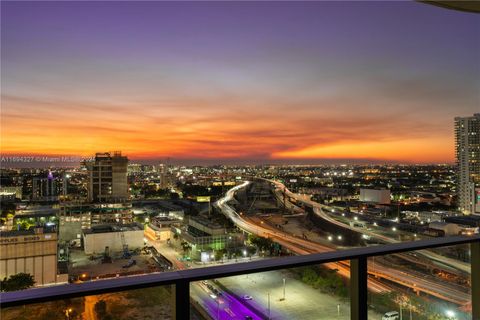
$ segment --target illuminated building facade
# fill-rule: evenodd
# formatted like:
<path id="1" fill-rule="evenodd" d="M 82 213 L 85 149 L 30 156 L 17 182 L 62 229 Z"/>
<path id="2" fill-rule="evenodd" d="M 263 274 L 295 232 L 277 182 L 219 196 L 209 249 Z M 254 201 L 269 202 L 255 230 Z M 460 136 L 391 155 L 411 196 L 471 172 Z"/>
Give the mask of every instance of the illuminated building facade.
<path id="1" fill-rule="evenodd" d="M 117 151 L 112 153 L 97 153 L 95 157 L 92 161 L 85 161 L 84 163 L 88 171 L 89 178 L 88 185 L 88 200 L 92 202 L 102 202 L 123 201 L 127 200 L 128 196 L 127 171 L 128 159 L 126 156 L 122 156 L 121 152 Z"/>
<path id="2" fill-rule="evenodd" d="M 33 230 L 21 231 L 10 231 L 0 232 L 0 279 L 20 273 L 27 273 L 33 275 L 35 281 L 35 285 L 42 285 L 66 282 L 66 274 L 58 275 L 57 258 L 57 234 L 54 229 L 34 228 Z"/>
<path id="3" fill-rule="evenodd" d="M 457 183 L 458 205 L 459 209 L 465 214 L 480 213 L 479 206 L 476 206 L 477 199 L 475 191 L 480 185 L 480 112 L 471 117 L 459 117 L 455 118 L 455 145 L 457 172 Z"/>

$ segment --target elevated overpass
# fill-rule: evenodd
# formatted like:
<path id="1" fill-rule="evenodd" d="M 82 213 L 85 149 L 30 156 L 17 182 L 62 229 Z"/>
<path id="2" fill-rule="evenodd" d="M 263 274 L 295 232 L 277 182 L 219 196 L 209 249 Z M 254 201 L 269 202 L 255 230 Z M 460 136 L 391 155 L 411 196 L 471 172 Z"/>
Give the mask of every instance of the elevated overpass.
<path id="1" fill-rule="evenodd" d="M 323 210 L 326 206 L 316 202 L 312 201 L 290 191 L 280 182 L 261 178 L 257 179 L 271 183 L 277 192 L 284 192 L 289 199 L 295 199 L 297 204 L 302 204 L 304 208 L 310 212 L 314 221 L 320 221 L 320 223 L 327 223 L 335 227 L 339 231 L 346 235 L 351 235 L 356 234 L 359 241 L 355 243 L 358 244 L 363 242 L 362 236 L 366 235 L 373 239 L 385 244 L 392 243 L 398 243 L 399 241 L 390 237 L 376 233 L 374 231 L 362 228 L 360 229 L 350 225 L 341 222 L 333 218 Z M 469 264 L 443 256 L 428 250 L 421 250 L 416 253 L 417 255 L 437 263 L 437 268 L 442 268 L 442 266 L 450 267 L 450 269 L 443 271 L 452 272 L 451 267 L 458 270 L 465 274 L 467 274 L 471 272 Z M 415 262 L 422 263 L 415 258 L 410 254 L 402 254 L 406 259 L 412 262 Z"/>
<path id="2" fill-rule="evenodd" d="M 369 265 L 368 272 L 371 276 L 368 283 L 369 289 L 375 292 L 388 292 L 392 290 L 386 283 L 379 281 L 379 279 L 384 279 L 402 286 L 409 288 L 418 293 L 424 293 L 446 301 L 454 303 L 460 306 L 466 306 L 470 301 L 470 294 L 455 287 L 449 284 L 429 280 L 424 277 L 403 271 L 376 263 L 374 267 Z M 247 186 L 250 182 L 246 182 L 229 190 L 224 197 L 215 203 L 218 208 L 241 229 L 248 233 L 271 239 L 296 254 L 302 255 L 314 253 L 331 251 L 335 249 L 291 235 L 280 230 L 263 225 L 254 224 L 244 215 L 236 212 L 233 208 L 228 205 L 228 202 L 234 199 L 235 192 Z M 344 228 L 353 233 L 360 233 L 359 231 L 332 218 L 324 213 L 321 209 L 321 205 L 308 199 L 300 199 L 278 182 L 265 179 L 260 179 L 269 182 L 283 190 L 290 197 L 307 207 L 311 206 L 314 213 L 322 217 L 338 227 Z M 327 267 L 338 270 L 340 274 L 348 278 L 350 275 L 348 261 L 331 264 L 326 264 Z M 377 236 L 377 234 L 372 233 L 372 236 Z"/>

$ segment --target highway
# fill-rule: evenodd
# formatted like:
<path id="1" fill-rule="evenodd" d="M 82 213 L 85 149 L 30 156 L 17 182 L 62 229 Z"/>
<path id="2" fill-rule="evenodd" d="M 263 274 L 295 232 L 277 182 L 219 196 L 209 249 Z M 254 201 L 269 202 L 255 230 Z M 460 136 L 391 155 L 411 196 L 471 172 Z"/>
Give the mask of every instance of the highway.
<path id="1" fill-rule="evenodd" d="M 461 276 L 469 275 L 471 271 L 470 264 L 464 262 L 459 260 L 447 257 L 429 250 L 421 250 L 411 253 L 397 254 L 395 255 L 403 258 L 405 260 L 418 264 L 422 264 L 430 268 L 434 264 L 443 271 L 446 271 Z M 365 233 L 366 230 L 370 234 L 372 238 L 379 240 L 384 243 L 395 243 L 399 242 L 397 239 L 398 234 L 405 234 L 412 235 L 408 232 L 394 231 L 372 224 L 372 229 L 367 229 L 364 227 L 357 227 L 356 230 L 361 233 Z M 343 222 L 344 226 L 350 226 L 348 222 L 355 222 L 355 220 L 344 217 L 339 218 L 339 212 L 335 213 L 341 222 Z M 330 215 L 331 210 L 323 210 L 323 214 Z M 386 233 L 386 235 L 382 235 L 381 232 Z M 360 213 L 358 217 L 362 217 Z M 415 236 L 414 239 L 418 239 Z"/>
<path id="2" fill-rule="evenodd" d="M 469 294 L 451 287 L 443 285 L 439 286 L 438 283 L 433 283 L 422 278 L 413 276 L 389 267 L 384 267 L 378 264 L 376 264 L 375 276 L 389 280 L 411 288 L 437 297 L 438 298 L 461 305 L 467 304 L 471 299 Z M 289 191 L 284 185 L 277 181 L 265 180 L 275 185 L 275 192 L 285 192 L 286 196 L 304 204 L 312 207 L 314 213 L 330 223 L 334 224 L 342 228 L 350 230 L 358 233 L 365 234 L 371 237 L 387 243 L 397 243 L 398 240 L 382 235 L 376 233 L 370 230 L 363 228 L 357 228 L 336 220 L 323 211 L 326 206 L 310 200 Z M 441 263 L 447 266 L 457 268 L 465 272 L 470 273 L 470 265 L 464 263 L 456 260 L 445 257 L 427 250 L 421 250 L 414 253 L 418 256 L 423 256 L 427 259 L 430 259 Z M 413 255 L 406 254 L 396 254 L 401 257 L 413 263 L 419 262 Z M 436 286 L 436 290 L 431 289 Z"/>
<path id="3" fill-rule="evenodd" d="M 309 253 L 330 251 L 334 249 L 306 240 L 290 235 L 282 231 L 263 225 L 258 225 L 237 212 L 227 203 L 234 198 L 234 193 L 247 186 L 250 182 L 245 182 L 227 191 L 225 197 L 217 201 L 215 205 L 242 230 L 262 237 L 269 238 L 287 248 L 293 252 L 300 255 Z M 452 287 L 443 283 L 433 282 L 428 280 L 423 277 L 404 272 L 393 268 L 376 263 L 374 270 L 369 266 L 369 274 L 397 283 L 410 288 L 418 292 L 423 292 L 444 300 L 460 305 L 468 304 L 471 298 L 469 294 Z M 323 212 L 320 204 L 297 196 L 289 191 L 279 182 L 267 180 L 292 198 L 312 206 L 317 214 L 321 214 L 323 218 L 332 223 L 351 230 L 355 232 L 359 231 L 332 218 Z M 376 292 L 387 292 L 392 290 L 388 286 L 377 280 L 369 278 L 369 289 Z M 340 274 L 346 277 L 350 276 L 348 262 L 343 263 L 328 264 L 327 267 L 331 268 L 338 269 Z M 373 238 L 378 235 L 369 232 Z M 391 238 L 380 236 L 386 238 L 390 242 Z"/>
<path id="4" fill-rule="evenodd" d="M 262 237 L 268 238 L 280 244 L 291 251 L 300 255 L 304 255 L 313 253 L 333 251 L 334 249 L 290 235 L 284 232 L 273 229 L 269 226 L 260 226 L 247 219 L 237 212 L 226 203 L 234 198 L 233 197 L 236 191 L 247 186 L 249 182 L 246 182 L 229 190 L 224 198 L 218 200 L 216 204 L 222 211 L 228 217 L 241 229 L 249 233 L 255 234 Z M 342 262 L 338 263 L 329 263 L 324 265 L 327 267 L 333 269 L 337 269 L 340 275 L 349 278 L 350 274 L 348 262 Z M 369 281 L 369 289 L 376 292 L 389 292 L 392 290 L 378 281 L 373 280 Z"/>
<path id="5" fill-rule="evenodd" d="M 289 197 L 294 199 L 313 208 L 314 213 L 330 223 L 338 226 L 342 228 L 350 230 L 354 232 L 364 234 L 381 241 L 385 243 L 397 243 L 399 241 L 390 237 L 385 236 L 364 228 L 353 227 L 348 224 L 345 224 L 331 217 L 331 216 L 324 212 L 323 208 L 328 207 L 305 198 L 288 190 L 283 184 L 277 181 L 264 179 L 275 186 L 275 192 L 285 193 Z M 455 268 L 466 273 L 470 273 L 470 265 L 466 263 L 437 254 L 428 250 L 421 250 L 416 252 L 417 255 L 422 255 L 427 258 L 447 266 Z M 413 262 L 411 257 L 406 260 L 408 260 Z M 280 200 L 282 197 L 277 196 Z"/>

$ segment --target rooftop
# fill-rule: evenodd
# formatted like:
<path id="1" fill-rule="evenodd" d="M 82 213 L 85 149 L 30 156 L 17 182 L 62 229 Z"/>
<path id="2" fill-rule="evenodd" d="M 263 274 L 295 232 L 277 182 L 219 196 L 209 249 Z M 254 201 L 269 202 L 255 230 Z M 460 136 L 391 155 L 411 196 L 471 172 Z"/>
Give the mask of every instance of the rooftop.
<path id="1" fill-rule="evenodd" d="M 134 223 L 130 224 L 105 224 L 93 226 L 92 228 L 84 230 L 84 234 L 103 233 L 115 232 L 132 231 L 137 231 L 142 230 L 144 229 L 143 225 L 137 223 Z"/>

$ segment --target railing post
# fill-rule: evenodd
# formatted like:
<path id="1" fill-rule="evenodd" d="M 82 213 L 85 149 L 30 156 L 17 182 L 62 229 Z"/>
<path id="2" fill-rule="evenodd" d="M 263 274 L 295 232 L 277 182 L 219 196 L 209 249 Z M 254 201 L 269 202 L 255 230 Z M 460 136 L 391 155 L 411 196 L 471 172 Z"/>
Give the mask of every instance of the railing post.
<path id="1" fill-rule="evenodd" d="M 480 320 L 480 242 L 477 241 L 470 244 L 471 252 L 471 283 L 472 305 L 472 320 Z"/>
<path id="2" fill-rule="evenodd" d="M 172 292 L 174 290 L 172 307 L 174 308 L 173 313 L 173 319 L 180 320 L 185 320 L 190 318 L 190 281 L 183 280 L 176 282 L 174 286 Z"/>
<path id="3" fill-rule="evenodd" d="M 351 260 L 350 265 L 350 289 L 350 295 L 351 320 L 365 320 L 368 318 L 367 311 L 367 294 L 368 296 L 367 287 L 367 258 L 364 257 L 360 258 Z"/>

